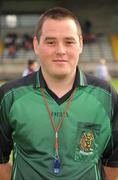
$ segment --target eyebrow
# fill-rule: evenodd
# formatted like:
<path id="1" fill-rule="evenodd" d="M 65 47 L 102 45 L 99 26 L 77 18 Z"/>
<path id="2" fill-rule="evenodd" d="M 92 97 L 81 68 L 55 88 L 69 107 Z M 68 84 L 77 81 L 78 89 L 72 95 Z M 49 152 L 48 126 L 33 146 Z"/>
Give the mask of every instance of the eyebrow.
<path id="1" fill-rule="evenodd" d="M 45 37 L 44 41 L 45 39 L 45 41 L 50 40 L 56 40 L 58 38 L 54 37 Z M 76 41 L 76 39 L 70 36 L 71 37 L 66 37 L 63 39 L 67 40 L 71 40 Z"/>
<path id="2" fill-rule="evenodd" d="M 72 37 L 66 37 L 65 40 L 69 40 L 76 41 L 76 39 Z"/>
<path id="3" fill-rule="evenodd" d="M 56 40 L 56 38 L 54 37 L 47 37 L 43 40 L 45 41 L 50 40 Z"/>

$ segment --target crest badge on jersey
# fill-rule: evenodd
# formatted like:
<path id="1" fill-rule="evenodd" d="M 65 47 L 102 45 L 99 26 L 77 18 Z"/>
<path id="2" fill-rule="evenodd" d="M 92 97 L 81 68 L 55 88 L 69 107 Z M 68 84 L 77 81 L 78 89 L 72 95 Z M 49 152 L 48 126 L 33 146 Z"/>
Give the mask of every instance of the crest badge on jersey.
<path id="1" fill-rule="evenodd" d="M 81 136 L 80 143 L 80 153 L 84 155 L 89 155 L 93 154 L 94 146 L 94 135 L 92 131 L 88 131 L 88 132 L 83 131 Z"/>

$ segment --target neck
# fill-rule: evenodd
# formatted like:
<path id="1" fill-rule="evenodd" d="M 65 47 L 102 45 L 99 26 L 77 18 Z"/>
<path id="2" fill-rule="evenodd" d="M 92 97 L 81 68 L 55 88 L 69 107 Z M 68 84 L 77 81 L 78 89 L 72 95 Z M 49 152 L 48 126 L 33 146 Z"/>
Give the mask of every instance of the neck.
<path id="1" fill-rule="evenodd" d="M 76 71 L 72 74 L 69 76 L 61 78 L 57 78 L 54 76 L 49 76 L 44 72 L 42 71 L 43 76 L 46 82 L 49 89 L 51 90 L 60 98 L 66 94 L 67 92 L 71 90 L 75 79 Z"/>

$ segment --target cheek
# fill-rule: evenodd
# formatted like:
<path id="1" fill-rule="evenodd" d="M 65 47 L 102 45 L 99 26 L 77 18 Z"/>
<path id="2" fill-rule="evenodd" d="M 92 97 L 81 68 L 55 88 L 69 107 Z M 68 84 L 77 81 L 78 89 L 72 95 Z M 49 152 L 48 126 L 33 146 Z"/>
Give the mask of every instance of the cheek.
<path id="1" fill-rule="evenodd" d="M 39 49 L 39 53 L 45 55 L 46 56 L 47 55 L 48 56 L 52 54 L 53 52 L 54 54 L 54 49 L 52 48 L 47 47 L 43 46 L 43 47 Z"/>
<path id="2" fill-rule="evenodd" d="M 44 60 L 48 55 L 48 50 L 47 52 L 46 48 L 39 47 L 39 58 L 40 60 Z"/>
<path id="3" fill-rule="evenodd" d="M 53 53 L 51 49 L 44 47 L 45 48 L 40 48 L 39 51 L 39 55 L 40 63 L 46 66 L 48 64 L 52 58 L 53 57 Z"/>
<path id="4" fill-rule="evenodd" d="M 80 55 L 79 48 L 71 48 L 71 50 L 69 52 L 71 58 L 73 59 L 74 57 L 75 60 L 79 58 L 79 53 Z"/>

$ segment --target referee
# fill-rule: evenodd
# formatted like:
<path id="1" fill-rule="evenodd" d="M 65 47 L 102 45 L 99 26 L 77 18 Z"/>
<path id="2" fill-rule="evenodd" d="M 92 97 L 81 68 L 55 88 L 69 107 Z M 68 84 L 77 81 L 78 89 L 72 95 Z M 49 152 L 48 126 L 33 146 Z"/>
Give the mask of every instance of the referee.
<path id="1" fill-rule="evenodd" d="M 98 79 L 81 71 L 78 66 L 78 60 L 83 48 L 83 39 L 80 25 L 77 19 L 69 10 L 59 7 L 50 9 L 41 16 L 38 23 L 33 41 L 35 54 L 39 56 L 41 68 L 38 71 L 20 79 L 3 85 L 0 89 L 0 179 L 3 180 L 107 180 L 114 180 L 118 175 L 118 96 L 116 92 L 106 81 Z M 10 152 L 13 148 L 13 165 L 8 164 Z M 110 172 L 114 173 L 112 177 L 108 176 Z"/>

